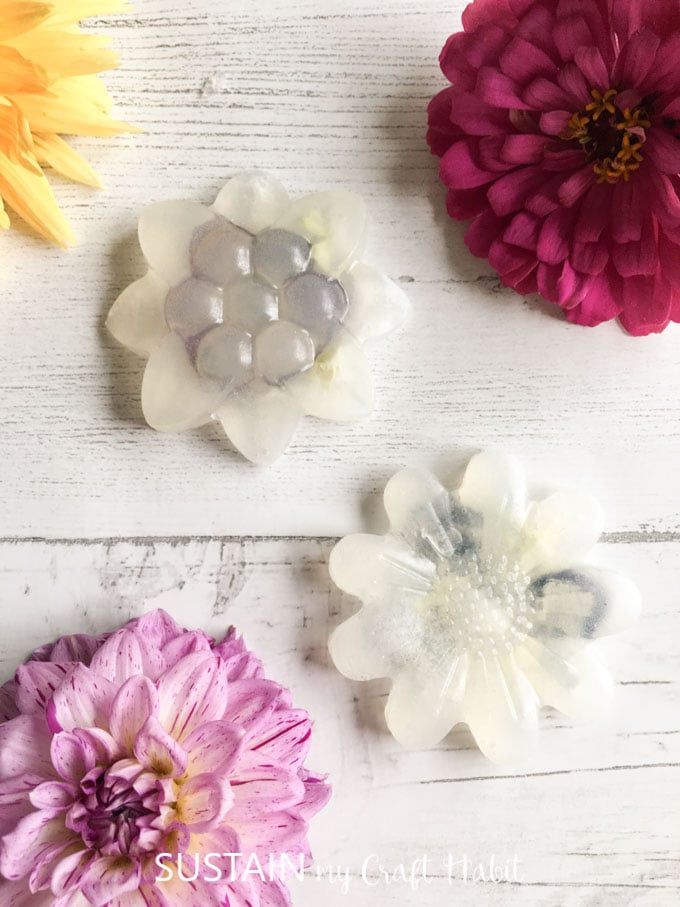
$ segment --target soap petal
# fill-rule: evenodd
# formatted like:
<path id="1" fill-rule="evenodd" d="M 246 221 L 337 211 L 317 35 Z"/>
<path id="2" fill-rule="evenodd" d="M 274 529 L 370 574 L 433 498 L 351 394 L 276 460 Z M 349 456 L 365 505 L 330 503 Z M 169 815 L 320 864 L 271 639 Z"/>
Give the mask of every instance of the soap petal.
<path id="1" fill-rule="evenodd" d="M 582 563 L 597 542 L 603 530 L 604 518 L 602 508 L 592 496 L 581 493 L 558 492 L 533 505 L 529 512 L 522 534 L 523 549 L 520 562 L 525 571 L 534 575 L 560 570 Z"/>
<path id="2" fill-rule="evenodd" d="M 567 716 L 579 720 L 592 720 L 602 715 L 614 696 L 614 684 L 608 671 L 596 658 L 589 647 L 576 646 L 564 640 L 540 640 L 529 637 L 517 653 L 517 660 L 523 672 L 531 683 L 544 706 L 551 706 Z"/>
<path id="3" fill-rule="evenodd" d="M 220 404 L 228 392 L 221 384 L 202 378 L 197 374 L 184 344 L 176 334 L 170 333 L 153 351 L 147 364 L 142 385 L 142 406 L 145 417 L 149 425 L 159 431 L 177 432 L 203 425 L 210 420 L 211 415 Z"/>
<path id="4" fill-rule="evenodd" d="M 542 636 L 579 638 L 588 639 L 612 635 L 625 629 L 637 619 L 641 610 L 641 598 L 639 590 L 633 582 L 621 574 L 593 567 L 583 567 L 544 575 L 535 580 L 531 587 L 536 603 L 536 615 L 534 622 L 536 629 Z"/>
<path id="5" fill-rule="evenodd" d="M 390 600 L 397 591 L 418 597 L 429 591 L 436 571 L 431 561 L 416 554 L 407 542 L 390 534 L 383 536 L 364 534 L 355 534 L 344 537 L 334 548 L 329 559 L 329 572 L 334 583 L 345 592 L 358 598 L 367 604 L 375 601 Z"/>
<path id="6" fill-rule="evenodd" d="M 500 544 L 507 548 L 513 545 L 513 539 L 524 520 L 527 508 L 527 494 L 525 474 L 520 463 L 513 457 L 500 451 L 488 450 L 473 456 L 468 465 L 457 496 L 462 506 L 482 516 L 481 534 L 485 542 L 492 547 Z"/>
<path id="7" fill-rule="evenodd" d="M 488 759 L 496 763 L 514 762 L 526 757 L 535 744 L 538 728 L 539 699 L 531 684 L 519 669 L 513 657 L 509 655 L 504 658 L 479 654 L 472 660 L 463 705 L 463 715 L 480 749 Z"/>
<path id="8" fill-rule="evenodd" d="M 214 218 L 214 212 L 199 203 L 189 200 L 158 202 L 144 209 L 140 216 L 138 232 L 140 245 L 148 264 L 168 285 L 173 286 L 191 276 L 191 240 L 196 229 Z"/>
<path id="9" fill-rule="evenodd" d="M 145 276 L 128 286 L 120 295 L 110 310 L 106 322 L 107 329 L 119 342 L 141 356 L 148 357 L 153 349 L 169 332 L 164 313 L 164 303 L 170 286 L 150 269 Z"/>
<path id="10" fill-rule="evenodd" d="M 218 195 L 213 207 L 216 212 L 229 220 L 234 224 L 254 234 L 271 226 L 283 213 L 289 204 L 289 195 L 279 181 L 262 171 L 253 171 L 239 174 L 231 179 Z"/>
<path id="11" fill-rule="evenodd" d="M 415 750 L 431 748 L 444 739 L 456 724 L 462 720 L 462 703 L 465 691 L 469 659 L 466 654 L 457 655 L 453 653 L 435 665 L 418 665 L 416 669 L 409 669 L 396 678 L 389 696 L 385 712 L 388 728 L 398 742 L 407 749 Z"/>
<path id="12" fill-rule="evenodd" d="M 410 603 L 397 599 L 374 604 L 363 609 L 336 628 L 329 639 L 329 650 L 336 667 L 346 676 L 355 680 L 366 680 L 390 676 L 410 665 L 418 658 L 423 632 L 422 620 Z"/>
<path id="13" fill-rule="evenodd" d="M 269 465 L 281 456 L 291 441 L 301 416 L 300 408 L 283 390 L 269 385 L 262 381 L 253 381 L 252 383 L 232 394 L 226 402 L 217 410 L 216 415 L 220 420 L 228 437 L 234 445 L 246 458 L 259 465 Z"/>
<path id="14" fill-rule="evenodd" d="M 312 255 L 315 268 L 327 276 L 338 277 L 348 270 L 358 261 L 365 243 L 367 227 L 367 215 L 365 203 L 361 196 L 354 193 L 338 191 L 329 191 L 306 196 L 292 203 L 283 215 L 276 223 L 276 227 L 300 234 L 312 243 Z"/>
<path id="15" fill-rule="evenodd" d="M 410 304 L 406 295 L 397 284 L 375 269 L 359 261 L 346 273 L 340 279 L 348 299 L 349 309 L 344 321 L 345 328 L 360 342 L 387 334 L 399 327 L 405 319 L 410 308 Z"/>
<path id="16" fill-rule="evenodd" d="M 416 552 L 436 562 L 451 556 L 462 541 L 462 537 L 453 520 L 449 493 L 433 474 L 424 469 L 410 468 L 401 471 L 391 478 L 385 489 L 384 496 L 385 508 L 394 532 L 403 537 Z"/>
<path id="17" fill-rule="evenodd" d="M 336 337 L 316 360 L 313 367 L 306 372 L 290 380 L 286 385 L 289 392 L 307 414 L 334 421 L 354 421 L 365 417 L 371 412 L 373 401 L 373 391 L 372 378 L 366 357 L 361 347 L 347 332 L 339 332 Z"/>

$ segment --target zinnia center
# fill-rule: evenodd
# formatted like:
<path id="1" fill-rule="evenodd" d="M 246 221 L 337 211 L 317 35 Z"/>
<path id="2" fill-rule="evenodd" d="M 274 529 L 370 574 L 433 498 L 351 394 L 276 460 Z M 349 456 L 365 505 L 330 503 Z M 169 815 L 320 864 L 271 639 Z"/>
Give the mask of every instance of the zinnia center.
<path id="1" fill-rule="evenodd" d="M 568 140 L 577 141 L 582 147 L 600 183 L 617 184 L 620 180 L 629 181 L 632 173 L 638 170 L 643 162 L 642 147 L 646 139 L 646 131 L 651 125 L 646 108 L 641 105 L 631 109 L 626 107 L 623 111 L 614 103 L 619 91 L 612 88 L 603 95 L 597 90 L 590 91 L 593 101 L 581 111 L 574 113 L 562 137 Z"/>
<path id="2" fill-rule="evenodd" d="M 443 637 L 461 649 L 481 653 L 489 652 L 496 655 L 511 651 L 526 638 L 532 627 L 533 594 L 530 589 L 531 578 L 505 556 L 492 554 L 480 555 L 471 550 L 454 556 L 441 564 L 433 588 L 427 598 L 427 605 L 436 613 L 436 622 Z"/>

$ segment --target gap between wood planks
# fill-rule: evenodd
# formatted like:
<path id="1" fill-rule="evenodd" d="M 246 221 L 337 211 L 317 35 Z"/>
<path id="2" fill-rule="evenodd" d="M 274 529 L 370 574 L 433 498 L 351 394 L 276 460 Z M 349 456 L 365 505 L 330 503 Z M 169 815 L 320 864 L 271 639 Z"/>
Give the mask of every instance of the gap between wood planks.
<path id="1" fill-rule="evenodd" d="M 156 535 L 58 538 L 34 536 L 16 536 L 0 537 L 0 545 L 31 544 L 42 544 L 52 546 L 107 546 L 115 544 L 129 544 L 135 546 L 143 546 L 151 544 L 162 544 L 181 545 L 194 543 L 217 542 L 228 544 L 236 544 L 244 542 L 265 543 L 281 542 L 294 543 L 314 542 L 324 544 L 337 543 L 341 536 L 285 535 L 223 535 L 197 534 L 195 535 Z M 634 530 L 628 531 L 603 533 L 598 544 L 649 544 L 680 543 L 680 530 L 661 531 L 657 530 Z"/>

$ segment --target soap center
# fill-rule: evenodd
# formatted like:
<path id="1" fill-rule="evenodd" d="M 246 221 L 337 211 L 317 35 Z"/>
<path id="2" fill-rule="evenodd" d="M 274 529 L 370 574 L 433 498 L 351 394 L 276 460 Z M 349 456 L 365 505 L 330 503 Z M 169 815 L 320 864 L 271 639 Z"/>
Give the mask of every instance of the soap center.
<path id="1" fill-rule="evenodd" d="M 509 652 L 526 639 L 532 628 L 533 596 L 530 577 L 523 572 L 516 561 L 509 560 L 507 556 L 467 551 L 449 558 L 440 564 L 436 578 L 426 601 L 437 628 L 459 651 L 468 650 L 481 654 L 501 654 Z"/>

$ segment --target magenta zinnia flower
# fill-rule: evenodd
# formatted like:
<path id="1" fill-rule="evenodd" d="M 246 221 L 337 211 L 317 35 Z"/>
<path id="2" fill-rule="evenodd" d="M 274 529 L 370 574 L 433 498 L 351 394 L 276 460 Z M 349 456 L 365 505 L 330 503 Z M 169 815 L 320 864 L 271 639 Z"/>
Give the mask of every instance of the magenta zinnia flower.
<path id="1" fill-rule="evenodd" d="M 130 907 L 281 907 L 290 903 L 286 885 L 269 877 L 270 854 L 287 855 L 295 867 L 308 856 L 306 820 L 324 806 L 330 791 L 321 776 L 308 773 L 303 766 L 312 731 L 306 712 L 292 708 L 288 691 L 263 676 L 263 666 L 232 630 L 219 646 L 202 633 L 183 630 L 164 611 L 155 611 L 104 637 L 72 636 L 37 651 L 0 692 L 0 903 L 5 907 L 87 907 L 91 905 Z M 242 854 L 217 863 L 219 874 L 200 861 L 208 854 Z M 158 854 L 172 854 L 161 865 L 155 861 Z"/>
<path id="2" fill-rule="evenodd" d="M 430 105 L 428 142 L 441 159 L 441 178 L 448 187 L 448 211 L 457 220 L 473 219 L 465 240 L 473 254 L 488 258 L 505 284 L 522 294 L 537 292 L 564 309 L 569 320 L 591 326 L 618 316 L 629 333 L 640 335 L 661 331 L 680 315 L 680 0 L 475 0 L 463 14 L 464 31 L 450 37 L 441 55 L 442 70 L 453 84 L 434 98 Z"/>

